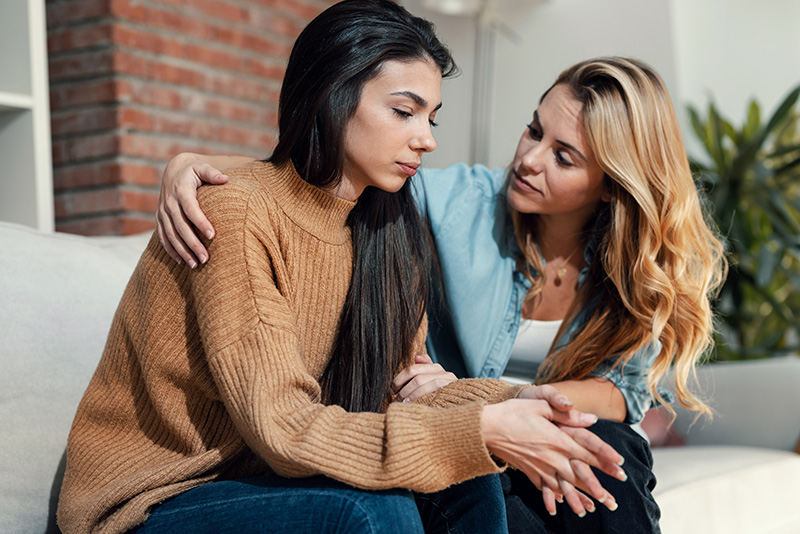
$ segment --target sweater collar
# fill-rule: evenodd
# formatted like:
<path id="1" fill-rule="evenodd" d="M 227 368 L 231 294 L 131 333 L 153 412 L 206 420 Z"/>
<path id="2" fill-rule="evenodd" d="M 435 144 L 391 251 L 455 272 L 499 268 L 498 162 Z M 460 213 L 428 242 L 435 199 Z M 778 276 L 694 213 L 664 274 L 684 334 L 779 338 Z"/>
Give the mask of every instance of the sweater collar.
<path id="1" fill-rule="evenodd" d="M 302 229 L 324 241 L 332 243 L 343 243 L 350 239 L 350 230 L 346 223 L 350 213 L 357 203 L 342 199 L 303 180 L 290 162 L 281 166 L 275 166 L 275 173 L 268 173 L 269 189 L 270 193 L 287 216 Z M 273 165 L 266 162 L 264 165 Z"/>

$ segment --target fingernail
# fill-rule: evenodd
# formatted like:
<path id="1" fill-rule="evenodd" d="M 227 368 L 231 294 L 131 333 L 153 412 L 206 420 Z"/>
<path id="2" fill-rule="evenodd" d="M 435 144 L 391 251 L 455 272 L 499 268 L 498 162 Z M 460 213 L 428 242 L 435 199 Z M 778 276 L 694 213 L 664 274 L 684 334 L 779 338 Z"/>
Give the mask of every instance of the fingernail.
<path id="1" fill-rule="evenodd" d="M 582 513 L 577 514 L 579 518 L 582 518 L 586 516 L 586 512 L 585 510 L 581 512 Z"/>
<path id="2" fill-rule="evenodd" d="M 623 482 L 627 481 L 628 477 L 626 473 L 622 470 L 620 469 L 617 476 L 618 480 L 619 480 Z"/>
<path id="3" fill-rule="evenodd" d="M 202 253 L 199 257 L 201 263 L 204 264 L 208 261 L 208 257 L 203 254 Z"/>
<path id="4" fill-rule="evenodd" d="M 214 235 L 213 231 L 209 230 L 208 229 L 205 233 L 205 234 L 208 239 L 212 239 L 214 236 Z"/>
<path id="5" fill-rule="evenodd" d="M 607 495 L 603 495 L 602 497 L 597 499 L 602 505 L 603 502 L 604 504 L 607 499 Z"/>
<path id="6" fill-rule="evenodd" d="M 608 509 L 613 512 L 614 511 L 616 511 L 618 507 L 618 505 L 616 502 L 612 502 L 611 504 L 607 506 Z"/>
<path id="7" fill-rule="evenodd" d="M 190 267 L 193 269 L 197 267 L 197 263 L 193 260 L 192 259 L 189 263 Z"/>
<path id="8" fill-rule="evenodd" d="M 596 509 L 594 505 L 592 503 L 590 506 L 586 508 L 588 512 L 593 513 L 597 510 Z"/>
<path id="9" fill-rule="evenodd" d="M 587 423 L 592 424 L 596 423 L 598 419 L 596 415 L 592 414 L 582 414 L 581 417 L 581 422 L 583 423 Z"/>
<path id="10" fill-rule="evenodd" d="M 404 398 L 402 402 L 405 403 L 410 402 L 410 398 Z"/>
<path id="11" fill-rule="evenodd" d="M 624 457 L 620 457 L 622 458 L 618 461 L 618 465 L 621 466 L 625 463 L 625 459 Z"/>
<path id="12" fill-rule="evenodd" d="M 551 516 L 556 516 L 556 510 L 551 511 L 549 512 Z"/>

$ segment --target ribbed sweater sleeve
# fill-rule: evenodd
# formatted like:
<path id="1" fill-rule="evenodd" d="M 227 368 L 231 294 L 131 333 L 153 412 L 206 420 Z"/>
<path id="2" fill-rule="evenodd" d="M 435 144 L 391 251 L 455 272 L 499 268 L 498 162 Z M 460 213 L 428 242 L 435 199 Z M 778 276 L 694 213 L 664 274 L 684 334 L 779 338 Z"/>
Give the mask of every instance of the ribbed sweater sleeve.
<path id="1" fill-rule="evenodd" d="M 145 521 L 153 506 L 177 494 L 214 481 L 276 473 L 292 478 L 323 474 L 366 489 L 401 487 L 429 493 L 476 476 L 498 471 L 483 442 L 481 428 L 482 405 L 509 393 L 490 381 L 467 382 L 443 389 L 433 404 L 391 403 L 383 413 L 347 413 L 339 407 L 322 405 L 319 381 L 327 364 L 350 283 L 353 254 L 347 218 L 354 205 L 305 183 L 292 169 L 257 163 L 228 173 L 231 181 L 223 187 L 201 189 L 198 197 L 218 234 L 208 246 L 212 260 L 195 271 L 178 265 L 169 258 L 154 236 L 141 258 L 117 309 L 103 356 L 77 410 L 68 441 L 66 469 L 58 507 L 58 524 L 64 533 L 124 532 Z M 421 348 L 426 328 L 423 323 L 416 339 Z"/>
<path id="2" fill-rule="evenodd" d="M 445 386 L 439 390 L 422 397 L 416 401 L 428 406 L 445 408 L 477 401 L 484 401 L 489 404 L 494 404 L 517 397 L 522 389 L 529 386 L 522 385 L 512 386 L 502 380 L 488 379 L 460 379 Z"/>
<path id="3" fill-rule="evenodd" d="M 375 489 L 402 487 L 425 492 L 439 490 L 460 481 L 499 470 L 482 441 L 480 419 L 483 405 L 478 399 L 447 410 L 421 405 L 391 404 L 385 413 L 347 413 L 339 407 L 321 405 L 318 379 L 325 365 L 328 345 L 309 339 L 308 327 L 334 328 L 350 277 L 345 263 L 351 261 L 350 254 L 341 255 L 348 243 L 330 243 L 331 235 L 315 221 L 298 221 L 305 213 L 301 206 L 290 205 L 295 199 L 250 194 L 245 201 L 232 202 L 220 194 L 203 199 L 203 208 L 217 228 L 217 236 L 208 247 L 212 260 L 192 278 L 192 287 L 199 329 L 211 373 L 235 426 L 248 444 L 275 472 L 290 478 L 323 474 L 362 488 Z M 235 187 L 226 186 L 228 195 L 243 196 Z M 331 329 L 324 337 L 333 338 Z"/>

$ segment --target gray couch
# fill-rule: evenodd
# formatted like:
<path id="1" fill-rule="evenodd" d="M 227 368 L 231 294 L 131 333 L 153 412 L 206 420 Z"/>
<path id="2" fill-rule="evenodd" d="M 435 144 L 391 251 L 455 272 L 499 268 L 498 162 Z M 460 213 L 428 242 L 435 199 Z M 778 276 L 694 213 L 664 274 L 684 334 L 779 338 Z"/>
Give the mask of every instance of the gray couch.
<path id="1" fill-rule="evenodd" d="M 120 238 L 90 238 L 61 234 L 45 234 L 17 225 L 0 223 L 0 429 L 0 533 L 56 532 L 54 517 L 65 443 L 75 408 L 100 356 L 116 305 L 149 235 Z M 681 412 L 676 429 L 687 436 L 689 446 L 654 450 L 659 485 L 655 493 L 663 510 L 662 522 L 664 534 L 756 532 L 800 532 L 800 492 L 795 481 L 800 480 L 800 456 L 790 452 L 800 432 L 800 358 L 793 358 L 746 364 L 712 366 L 702 369 L 702 378 L 709 383 L 718 414 L 713 423 L 688 427 L 689 415 Z"/>

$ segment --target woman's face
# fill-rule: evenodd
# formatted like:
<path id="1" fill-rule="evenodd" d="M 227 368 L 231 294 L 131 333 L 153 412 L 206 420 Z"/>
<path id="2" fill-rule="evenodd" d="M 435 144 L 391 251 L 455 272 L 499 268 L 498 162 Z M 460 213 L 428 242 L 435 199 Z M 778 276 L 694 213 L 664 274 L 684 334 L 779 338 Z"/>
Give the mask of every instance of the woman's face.
<path id="1" fill-rule="evenodd" d="M 566 85 L 557 85 L 551 89 L 535 112 L 533 119 L 520 139 L 512 165 L 512 177 L 508 191 L 508 201 L 513 208 L 522 213 L 533 213 L 545 216 L 571 219 L 581 225 L 587 221 L 600 201 L 609 201 L 610 197 L 604 181 L 604 173 L 585 142 L 580 119 L 581 104 L 574 99 Z"/>
<path id="2" fill-rule="evenodd" d="M 402 61 L 390 60 L 383 64 L 378 75 L 367 81 L 362 90 L 361 98 L 355 113 L 346 126 L 344 143 L 345 159 L 343 179 L 334 192 L 338 197 L 355 200 L 367 186 L 374 186 L 386 191 L 395 192 L 401 188 L 409 176 L 413 176 L 420 164 L 422 155 L 435 149 L 436 143 L 432 134 L 436 114 L 441 105 L 441 72 L 434 62 L 428 60 Z"/>

